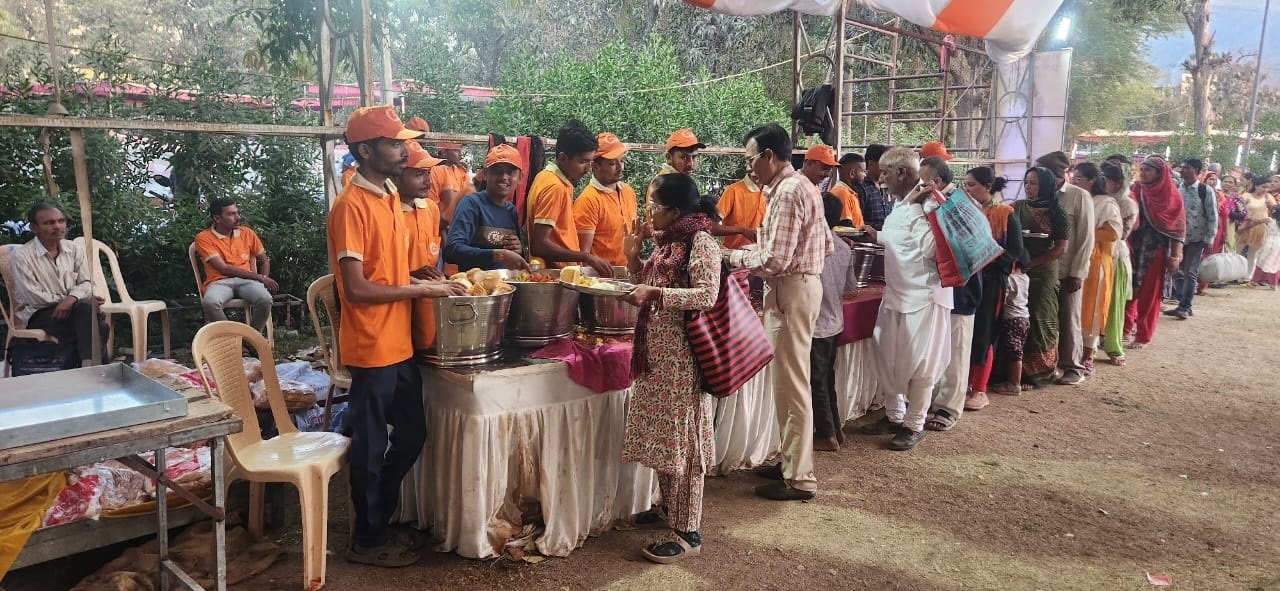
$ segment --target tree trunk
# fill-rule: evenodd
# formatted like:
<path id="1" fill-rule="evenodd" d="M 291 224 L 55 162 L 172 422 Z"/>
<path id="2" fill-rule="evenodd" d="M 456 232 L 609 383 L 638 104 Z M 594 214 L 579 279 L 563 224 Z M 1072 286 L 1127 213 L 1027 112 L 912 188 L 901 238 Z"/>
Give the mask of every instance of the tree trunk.
<path id="1" fill-rule="evenodd" d="M 1213 117 L 1212 103 L 1209 98 L 1214 74 L 1212 49 L 1214 40 L 1210 25 L 1210 0 L 1192 0 L 1184 4 L 1182 11 L 1192 35 L 1194 43 L 1194 55 L 1184 65 L 1192 79 L 1192 101 L 1195 118 L 1196 133 L 1205 134 L 1209 133 Z"/>

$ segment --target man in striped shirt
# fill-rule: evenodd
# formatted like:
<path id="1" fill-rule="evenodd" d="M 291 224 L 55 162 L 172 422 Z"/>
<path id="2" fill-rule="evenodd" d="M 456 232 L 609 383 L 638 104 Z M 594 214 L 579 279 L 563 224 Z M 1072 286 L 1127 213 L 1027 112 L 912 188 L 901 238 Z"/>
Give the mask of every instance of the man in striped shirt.
<path id="1" fill-rule="evenodd" d="M 762 469 L 757 474 L 782 481 L 755 489 L 759 496 L 774 500 L 805 500 L 813 498 L 817 487 L 813 457 L 813 412 L 810 391 L 810 352 L 814 327 L 819 314 L 822 295 L 821 273 L 826 258 L 834 249 L 830 231 L 826 226 L 822 198 L 816 187 L 791 166 L 792 143 L 788 132 L 776 123 L 753 129 L 746 137 L 747 167 L 761 183 L 768 206 L 765 219 L 758 234 L 758 245 L 755 249 L 727 251 L 726 256 L 731 265 L 750 269 L 766 279 L 765 324 L 776 354 L 770 372 L 782 439 L 782 461 L 780 465 Z"/>

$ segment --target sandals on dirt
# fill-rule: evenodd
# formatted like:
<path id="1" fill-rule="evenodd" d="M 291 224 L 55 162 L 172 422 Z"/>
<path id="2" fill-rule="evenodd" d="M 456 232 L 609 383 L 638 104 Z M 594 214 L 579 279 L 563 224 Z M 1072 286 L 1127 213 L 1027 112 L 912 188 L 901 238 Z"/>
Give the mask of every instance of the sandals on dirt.
<path id="1" fill-rule="evenodd" d="M 1149 343 L 1134 341 L 1125 345 L 1125 349 L 1135 350 L 1139 350 L 1147 348 Z"/>
<path id="2" fill-rule="evenodd" d="M 991 403 L 986 393 L 982 391 L 971 391 L 966 396 L 964 404 L 964 410 L 969 411 L 975 411 L 984 409 Z"/>
<path id="3" fill-rule="evenodd" d="M 991 388 L 991 392 L 1004 395 L 1016 396 L 1020 396 L 1023 392 L 1022 386 L 1017 384 L 1003 383 L 1004 384 L 999 384 Z"/>
<path id="4" fill-rule="evenodd" d="M 925 429 L 936 431 L 949 431 L 956 425 L 956 419 L 952 417 L 944 410 L 939 410 L 925 422 Z"/>
<path id="5" fill-rule="evenodd" d="M 671 564 L 690 557 L 696 557 L 700 555 L 701 545 L 701 539 L 697 532 L 682 533 L 678 532 L 672 532 L 662 541 L 657 542 L 646 545 L 642 550 L 643 555 L 651 561 L 661 564 Z"/>
<path id="6" fill-rule="evenodd" d="M 1126 366 L 1127 362 L 1125 356 L 1119 356 L 1115 357 L 1109 357 L 1109 363 L 1115 366 L 1122 367 Z"/>
<path id="7" fill-rule="evenodd" d="M 353 543 L 346 553 L 346 559 L 350 562 L 386 568 L 398 568 L 410 566 L 418 562 L 422 556 L 394 539 L 380 546 L 372 547 L 362 547 Z"/>
<path id="8" fill-rule="evenodd" d="M 655 506 L 651 509 L 638 513 L 632 515 L 629 521 L 632 528 L 639 529 L 651 529 L 668 528 L 668 515 L 665 507 Z"/>

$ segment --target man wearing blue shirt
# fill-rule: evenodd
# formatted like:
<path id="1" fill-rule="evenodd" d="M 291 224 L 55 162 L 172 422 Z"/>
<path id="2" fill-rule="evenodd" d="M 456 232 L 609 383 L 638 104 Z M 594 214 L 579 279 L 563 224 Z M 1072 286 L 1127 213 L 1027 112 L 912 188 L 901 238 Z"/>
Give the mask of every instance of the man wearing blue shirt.
<path id="1" fill-rule="evenodd" d="M 1218 230 L 1217 201 L 1214 189 L 1200 182 L 1198 178 L 1204 167 L 1202 160 L 1195 158 L 1185 159 L 1179 173 L 1182 179 L 1180 189 L 1186 214 L 1187 230 L 1182 262 L 1174 278 L 1174 297 L 1179 301 L 1176 308 L 1164 311 L 1165 315 L 1184 320 L 1192 316 L 1192 302 L 1197 288 L 1199 268 L 1206 248 L 1214 239 Z"/>
<path id="2" fill-rule="evenodd" d="M 445 253 L 446 262 L 457 265 L 459 269 L 527 269 L 528 265 L 521 255 L 522 245 L 519 236 L 519 224 L 515 206 L 511 201 L 523 172 L 523 159 L 514 147 L 501 143 L 491 149 L 485 161 L 486 190 L 466 196 L 456 206 L 452 222 L 449 227 Z"/>
<path id="3" fill-rule="evenodd" d="M 851 186 L 857 195 L 865 223 L 877 230 L 881 230 L 887 217 L 894 207 L 894 199 L 880 185 L 880 171 L 879 160 L 886 151 L 888 147 L 877 144 L 872 144 L 866 148 L 865 157 L 866 174 L 862 181 Z"/>

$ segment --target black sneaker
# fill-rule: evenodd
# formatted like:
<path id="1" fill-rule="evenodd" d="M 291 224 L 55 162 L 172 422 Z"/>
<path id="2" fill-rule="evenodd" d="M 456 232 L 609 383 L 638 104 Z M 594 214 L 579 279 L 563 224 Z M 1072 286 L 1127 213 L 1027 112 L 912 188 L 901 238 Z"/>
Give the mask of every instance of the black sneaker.
<path id="1" fill-rule="evenodd" d="M 1180 320 L 1186 320 L 1190 318 L 1191 314 L 1189 311 L 1180 309 L 1174 309 L 1170 315 Z"/>
<path id="2" fill-rule="evenodd" d="M 814 499 L 815 493 L 812 491 L 806 491 L 797 489 L 790 486 L 785 482 L 778 482 L 778 483 L 762 485 L 755 489 L 756 494 L 761 497 L 772 500 L 785 501 L 789 501 L 798 500 L 802 501 Z"/>
<path id="3" fill-rule="evenodd" d="M 862 435 L 877 436 L 888 435 L 896 433 L 902 426 L 902 424 L 893 422 L 886 417 L 882 417 L 881 419 L 873 423 L 863 426 L 858 429 L 857 433 Z"/>
<path id="4" fill-rule="evenodd" d="M 900 427 L 897 433 L 887 445 L 887 449 L 894 451 L 905 451 L 913 449 L 917 444 L 925 438 L 925 431 L 912 431 L 904 427 Z"/>
<path id="5" fill-rule="evenodd" d="M 783 480 L 783 474 L 781 464 L 761 466 L 754 470 L 755 475 L 761 478 L 773 480 Z"/>

